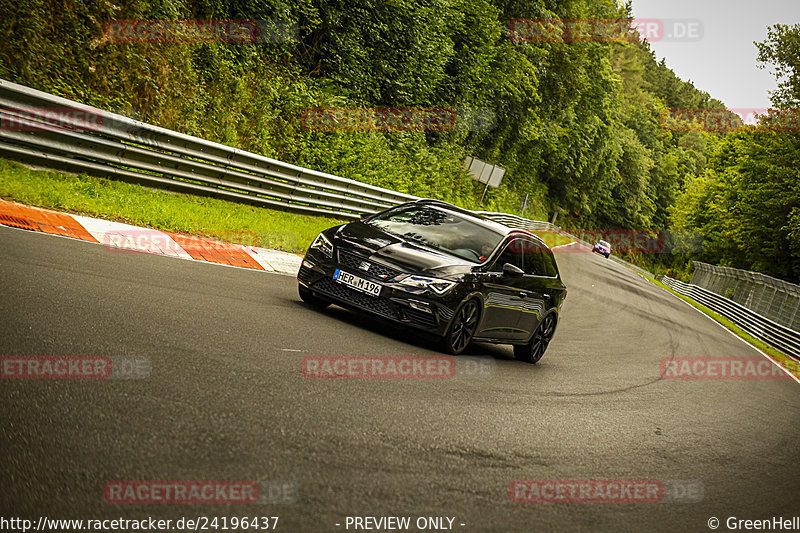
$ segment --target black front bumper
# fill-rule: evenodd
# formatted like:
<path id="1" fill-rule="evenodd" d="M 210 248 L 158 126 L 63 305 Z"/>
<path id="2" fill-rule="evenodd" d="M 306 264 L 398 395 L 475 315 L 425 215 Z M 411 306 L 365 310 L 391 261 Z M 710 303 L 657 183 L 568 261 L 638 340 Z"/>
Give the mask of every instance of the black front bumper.
<path id="1" fill-rule="evenodd" d="M 349 251 L 343 253 L 336 249 L 333 258 L 328 258 L 315 251 L 309 251 L 306 255 L 297 275 L 298 282 L 312 291 L 315 295 L 329 300 L 341 306 L 369 313 L 390 321 L 438 335 L 443 335 L 448 327 L 458 303 L 453 297 L 439 299 L 435 298 L 427 291 L 401 285 L 390 280 L 395 276 L 404 272 L 366 258 L 361 258 Z M 381 284 L 383 289 L 378 297 L 357 290 L 334 280 L 334 274 L 337 268 L 357 276 Z M 354 259 L 367 261 L 371 263 L 370 273 L 365 273 L 354 266 Z"/>

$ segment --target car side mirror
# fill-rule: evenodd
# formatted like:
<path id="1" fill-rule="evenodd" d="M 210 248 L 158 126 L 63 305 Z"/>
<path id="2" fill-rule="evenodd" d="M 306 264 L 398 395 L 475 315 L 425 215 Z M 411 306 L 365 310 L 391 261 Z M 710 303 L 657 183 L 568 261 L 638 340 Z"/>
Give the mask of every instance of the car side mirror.
<path id="1" fill-rule="evenodd" d="M 513 278 L 520 277 L 524 276 L 524 271 L 518 267 L 510 263 L 505 263 L 503 266 L 503 272 L 504 276 L 513 277 Z"/>
<path id="2" fill-rule="evenodd" d="M 367 218 L 371 216 L 369 213 L 360 213 L 359 216 L 360 220 L 363 221 L 367 219 Z"/>

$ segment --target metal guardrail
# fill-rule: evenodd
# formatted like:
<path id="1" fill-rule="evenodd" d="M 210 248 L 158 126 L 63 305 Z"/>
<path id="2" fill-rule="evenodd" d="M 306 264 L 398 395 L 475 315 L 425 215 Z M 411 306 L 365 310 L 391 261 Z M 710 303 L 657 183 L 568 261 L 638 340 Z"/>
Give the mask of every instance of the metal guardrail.
<path id="1" fill-rule="evenodd" d="M 474 211 L 479 215 L 512 228 L 517 228 L 531 230 L 545 230 L 562 232 L 561 228 L 547 222 L 526 219 L 516 215 L 504 213 L 483 211 Z"/>
<path id="2" fill-rule="evenodd" d="M 313 215 L 325 215 L 346 219 L 357 219 L 361 213 L 373 213 L 418 197 L 289 164 L 249 152 L 155 126 L 0 79 L 0 144 L 0 156 L 48 167 L 114 178 L 192 194 L 205 194 Z"/>
<path id="3" fill-rule="evenodd" d="M 683 295 L 688 296 L 729 319 L 748 333 L 781 351 L 795 358 L 800 360 L 800 332 L 795 331 L 766 318 L 729 299 L 701 287 L 675 280 L 666 276 L 661 276 L 657 278 L 673 290 Z"/>
<path id="4" fill-rule="evenodd" d="M 159 127 L 0 79 L 0 156 L 50 168 L 115 178 L 148 186 L 199 195 L 214 195 L 225 199 L 314 215 L 324 215 L 344 219 L 358 219 L 362 213 L 374 213 L 419 197 L 300 167 L 253 153 Z M 549 222 L 532 220 L 506 213 L 478 211 L 481 215 L 511 227 L 533 230 L 547 230 L 563 234 L 587 246 L 592 246 Z M 612 256 L 614 260 L 644 273 L 641 269 Z"/>
<path id="5" fill-rule="evenodd" d="M 172 189 L 187 193 L 216 195 L 229 200 L 251 202 L 270 207 L 317 215 L 327 215 L 347 219 L 357 219 L 361 213 L 372 213 L 419 197 L 296 166 L 256 154 L 159 127 L 0 79 L 0 156 L 52 168 L 116 178 L 155 187 Z M 558 227 L 546 222 L 529 220 L 515 215 L 484 211 L 477 213 L 512 227 L 561 231 Z"/>
<path id="6" fill-rule="evenodd" d="M 749 309 L 792 330 L 800 330 L 800 286 L 756 272 L 727 267 L 717 266 L 693 260 L 694 270 L 691 283 L 732 300 Z"/>

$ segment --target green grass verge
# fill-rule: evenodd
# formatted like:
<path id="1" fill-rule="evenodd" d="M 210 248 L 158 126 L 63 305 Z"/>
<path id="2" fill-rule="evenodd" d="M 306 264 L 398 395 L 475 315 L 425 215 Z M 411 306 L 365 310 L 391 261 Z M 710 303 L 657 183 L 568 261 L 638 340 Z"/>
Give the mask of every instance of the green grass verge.
<path id="1" fill-rule="evenodd" d="M 321 230 L 345 222 L 336 219 L 295 214 L 207 197 L 202 197 L 151 189 L 138 185 L 113 180 L 46 170 L 34 170 L 15 162 L 0 159 L 0 197 L 29 205 L 122 222 L 151 228 L 212 238 L 228 242 L 251 245 L 302 254 Z"/>
<path id="2" fill-rule="evenodd" d="M 796 376 L 800 378 L 800 363 L 791 357 L 759 340 L 748 333 L 735 324 L 729 319 L 701 304 L 691 298 L 676 292 L 665 284 L 646 275 L 641 276 L 657 286 L 669 292 L 709 316 L 741 338 L 764 352 Z"/>
<path id="3" fill-rule="evenodd" d="M 567 244 L 575 241 L 568 237 L 558 233 L 551 232 L 551 231 L 538 230 L 530 232 L 540 237 L 547 245 L 550 248 Z"/>

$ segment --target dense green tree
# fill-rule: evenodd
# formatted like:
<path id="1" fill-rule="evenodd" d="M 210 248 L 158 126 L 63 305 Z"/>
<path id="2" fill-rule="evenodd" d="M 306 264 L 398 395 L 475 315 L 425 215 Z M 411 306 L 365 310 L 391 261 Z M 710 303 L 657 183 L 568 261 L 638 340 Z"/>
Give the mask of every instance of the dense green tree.
<path id="1" fill-rule="evenodd" d="M 703 237 L 702 250 L 691 250 L 687 257 L 762 272 L 791 281 L 800 281 L 800 169 L 800 134 L 796 111 L 775 112 L 770 118 L 761 120 L 758 127 L 744 128 L 716 139 L 714 135 L 692 132 L 685 135 L 679 144 L 684 148 L 692 148 L 696 154 L 704 150 L 699 141 L 711 141 L 710 155 L 703 174 L 689 180 L 672 208 L 672 224 L 676 231 L 686 233 L 697 230 Z M 799 26 L 791 27 L 778 25 L 770 29 L 767 40 L 763 43 L 756 43 L 759 49 L 759 60 L 773 62 L 780 88 L 771 95 L 776 106 L 798 105 L 798 67 L 800 63 Z M 698 157 L 698 166 L 706 163 Z"/>
<path id="2" fill-rule="evenodd" d="M 707 170 L 702 176 L 692 179 L 679 197 L 673 209 L 673 228 L 682 232 L 699 231 L 703 237 L 703 248 L 692 255 L 697 259 L 766 273 L 781 278 L 795 281 L 800 280 L 800 250 L 797 246 L 797 214 L 800 210 L 800 169 L 798 158 L 800 151 L 800 134 L 770 131 L 744 131 L 725 137 L 710 160 Z"/>
<path id="3" fill-rule="evenodd" d="M 800 106 L 800 24 L 790 25 L 777 24 L 769 28 L 767 37 L 765 41 L 755 43 L 758 49 L 758 60 L 762 69 L 772 67 L 772 72 L 778 83 L 778 89 L 772 93 L 772 103 L 778 107 L 792 108 Z"/>
<path id="4" fill-rule="evenodd" d="M 365 182 L 477 207 L 483 188 L 463 171 L 462 160 L 468 154 L 507 168 L 502 187 L 489 190 L 483 206 L 518 213 L 522 196 L 533 200 L 526 215 L 542 218 L 556 212 L 566 227 L 665 229 L 671 220 L 674 233 L 701 232 L 705 237 L 701 251 L 641 258 L 652 266 L 682 267 L 693 257 L 766 270 L 780 276 L 798 278 L 800 207 L 797 202 L 797 132 L 762 129 L 729 134 L 703 131 L 698 125 L 676 132 L 664 118 L 673 110 L 724 109 L 724 105 L 680 78 L 634 33 L 623 39 L 545 39 L 512 32 L 516 19 L 565 24 L 574 19 L 630 23 L 632 6 L 611 0 L 136 0 L 118 6 L 97 0 L 0 0 L 0 77 L 8 79 L 167 127 Z M 288 38 L 262 42 L 120 43 L 109 40 L 105 26 L 112 19 L 155 19 L 248 20 L 292 24 Z M 436 107 L 452 109 L 459 117 L 455 129 L 443 131 L 317 131 L 303 121 L 309 109 L 320 107 Z M 798 27 L 777 25 L 759 47 L 759 61 L 773 65 L 779 76 L 776 107 L 798 105 Z"/>

